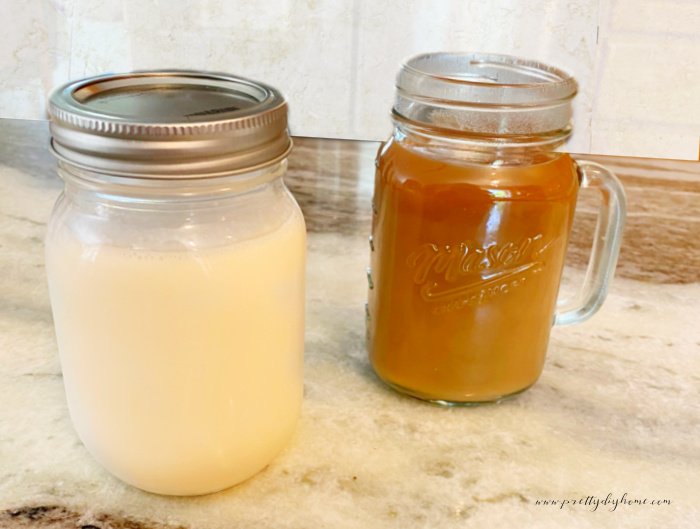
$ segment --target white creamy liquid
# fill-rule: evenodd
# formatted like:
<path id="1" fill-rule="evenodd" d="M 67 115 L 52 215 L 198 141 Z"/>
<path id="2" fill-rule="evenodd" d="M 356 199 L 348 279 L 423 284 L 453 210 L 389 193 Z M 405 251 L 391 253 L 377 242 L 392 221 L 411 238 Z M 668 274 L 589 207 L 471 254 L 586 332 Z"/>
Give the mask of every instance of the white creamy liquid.
<path id="1" fill-rule="evenodd" d="M 299 415 L 303 388 L 302 366 L 303 358 L 305 235 L 302 216 L 295 212 L 281 227 L 261 237 L 218 248 L 193 251 L 136 251 L 110 246 L 84 246 L 64 236 L 56 238 L 47 246 L 47 270 L 65 387 L 72 420 L 79 435 L 93 456 L 117 477 L 142 489 L 163 494 L 200 494 L 219 490 L 245 480 L 266 466 L 288 441 Z"/>

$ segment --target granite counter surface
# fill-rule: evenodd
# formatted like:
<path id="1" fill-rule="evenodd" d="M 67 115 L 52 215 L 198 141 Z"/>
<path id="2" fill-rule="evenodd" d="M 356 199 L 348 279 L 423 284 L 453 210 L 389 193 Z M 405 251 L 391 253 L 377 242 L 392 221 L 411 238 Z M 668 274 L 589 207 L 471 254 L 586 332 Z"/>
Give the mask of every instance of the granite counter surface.
<path id="1" fill-rule="evenodd" d="M 554 329 L 544 373 L 532 390 L 501 404 L 470 408 L 443 409 L 402 396 L 384 387 L 373 375 L 364 352 L 365 271 L 376 143 L 297 139 L 286 180 L 305 212 L 309 233 L 304 413 L 292 442 L 263 472 L 235 488 L 200 498 L 171 498 L 147 494 L 118 482 L 94 463 L 73 432 L 66 407 L 44 274 L 42 239 L 52 205 L 62 187 L 47 149 L 47 123 L 0 120 L 0 527 L 103 528 L 401 528 L 551 528 L 700 527 L 700 163 L 596 157 L 619 174 L 627 190 L 630 210 L 618 274 L 603 310 L 583 325 Z M 565 289 L 579 281 L 585 264 L 595 216 L 594 203 L 583 197 L 569 254 Z M 647 500 L 647 504 L 594 505 L 595 499 L 620 499 L 626 492 L 626 500 Z M 583 501 L 545 505 L 542 500 Z"/>

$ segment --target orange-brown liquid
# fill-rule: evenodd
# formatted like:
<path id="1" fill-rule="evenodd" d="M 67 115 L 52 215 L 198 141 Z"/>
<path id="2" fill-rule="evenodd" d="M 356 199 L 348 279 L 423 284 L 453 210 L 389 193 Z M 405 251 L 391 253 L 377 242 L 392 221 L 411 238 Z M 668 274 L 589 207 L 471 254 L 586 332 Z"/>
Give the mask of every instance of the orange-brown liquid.
<path id="1" fill-rule="evenodd" d="M 524 390 L 536 381 L 543 366 L 578 188 L 577 168 L 569 155 L 549 152 L 520 164 L 502 166 L 445 161 L 392 140 L 381 150 L 376 174 L 372 236 L 371 279 L 368 308 L 368 347 L 373 368 L 383 380 L 400 390 L 424 399 L 454 402 L 476 402 L 493 400 Z"/>

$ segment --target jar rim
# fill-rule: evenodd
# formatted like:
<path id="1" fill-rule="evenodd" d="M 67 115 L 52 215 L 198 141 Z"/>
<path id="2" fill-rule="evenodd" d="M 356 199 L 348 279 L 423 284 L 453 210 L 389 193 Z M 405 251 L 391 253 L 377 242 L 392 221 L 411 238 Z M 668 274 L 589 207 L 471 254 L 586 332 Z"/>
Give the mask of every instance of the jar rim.
<path id="1" fill-rule="evenodd" d="M 560 83 L 569 86 L 574 77 L 564 70 L 538 61 L 505 54 L 474 52 L 446 52 L 430 52 L 417 55 L 410 58 L 404 62 L 403 67 L 419 73 L 450 82 L 456 82 L 461 84 L 499 86 L 526 88 L 545 84 Z M 451 76 L 446 72 L 441 72 L 440 69 L 449 66 L 449 62 L 454 60 L 467 61 L 471 67 L 496 66 L 503 68 L 507 68 L 512 72 L 523 76 L 523 81 L 515 82 L 500 82 L 492 77 L 486 77 L 481 75 L 462 72 L 455 76 Z M 432 63 L 433 71 L 420 67 L 428 64 Z M 526 82 L 527 76 L 534 80 L 540 77 L 541 81 Z"/>
<path id="2" fill-rule="evenodd" d="M 394 114 L 403 119 L 425 125 L 448 130 L 497 136 L 511 136 L 534 135 L 568 130 L 572 114 L 572 101 L 579 88 L 573 76 L 561 69 L 538 61 L 503 54 L 460 52 L 431 52 L 415 56 L 404 62 L 397 76 Z"/>

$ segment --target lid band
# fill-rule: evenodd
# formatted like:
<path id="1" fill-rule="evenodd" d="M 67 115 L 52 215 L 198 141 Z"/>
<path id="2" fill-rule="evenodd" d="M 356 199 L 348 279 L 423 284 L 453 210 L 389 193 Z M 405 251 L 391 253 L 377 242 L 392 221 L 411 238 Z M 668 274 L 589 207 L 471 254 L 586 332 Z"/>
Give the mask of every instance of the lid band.
<path id="1" fill-rule="evenodd" d="M 289 154 L 292 145 L 287 126 L 287 105 L 282 95 L 270 86 L 243 78 L 224 74 L 192 71 L 151 71 L 99 76 L 66 84 L 54 91 L 50 98 L 49 109 L 51 117 L 52 149 L 59 159 L 84 169 L 116 175 L 146 178 L 196 178 L 238 173 L 257 169 L 280 162 Z"/>

